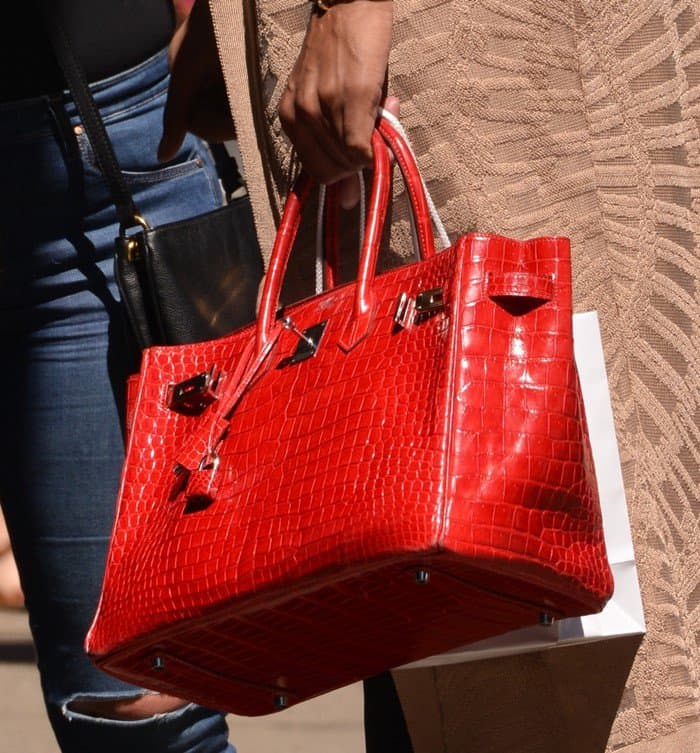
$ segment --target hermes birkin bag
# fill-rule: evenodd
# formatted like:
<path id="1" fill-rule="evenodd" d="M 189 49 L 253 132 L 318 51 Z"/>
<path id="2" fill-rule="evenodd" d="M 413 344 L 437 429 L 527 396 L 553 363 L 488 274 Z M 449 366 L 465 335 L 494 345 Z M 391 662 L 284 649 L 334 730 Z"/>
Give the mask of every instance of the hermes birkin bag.
<path id="1" fill-rule="evenodd" d="M 278 310 L 280 288 L 310 181 L 302 176 L 289 196 L 273 250 L 256 323 L 215 341 L 144 351 L 102 596 L 86 648 L 98 666 L 120 678 L 241 715 L 265 714 L 395 666 L 526 625 L 600 610 L 612 592 L 598 499 L 573 351 L 569 242 L 563 237 L 522 240 L 472 233 L 436 253 L 422 181 L 404 139 L 383 119 L 373 137 L 374 169 L 357 280 Z M 388 145 L 397 157 L 411 199 L 421 260 L 378 274 L 374 270 L 392 184 Z"/>

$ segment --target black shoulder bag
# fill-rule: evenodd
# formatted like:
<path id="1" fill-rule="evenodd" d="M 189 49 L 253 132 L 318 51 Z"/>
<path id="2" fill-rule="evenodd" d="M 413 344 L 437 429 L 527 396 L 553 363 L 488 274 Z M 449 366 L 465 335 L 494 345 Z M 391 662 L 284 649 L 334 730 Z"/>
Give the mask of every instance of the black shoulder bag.
<path id="1" fill-rule="evenodd" d="M 211 339 L 222 336 L 254 319 L 258 286 L 264 271 L 248 196 L 233 197 L 221 208 L 198 216 L 154 227 L 139 213 L 124 179 L 99 111 L 90 91 L 85 74 L 72 49 L 56 3 L 46 1 L 41 3 L 53 47 L 103 175 L 110 189 L 120 224 L 120 231 L 115 243 L 115 272 L 122 299 L 139 348 L 160 344 L 181 344 Z M 225 185 L 228 170 L 241 186 L 240 176 L 222 145 L 217 145 L 222 179 Z M 222 150 L 226 157 L 221 161 Z"/>

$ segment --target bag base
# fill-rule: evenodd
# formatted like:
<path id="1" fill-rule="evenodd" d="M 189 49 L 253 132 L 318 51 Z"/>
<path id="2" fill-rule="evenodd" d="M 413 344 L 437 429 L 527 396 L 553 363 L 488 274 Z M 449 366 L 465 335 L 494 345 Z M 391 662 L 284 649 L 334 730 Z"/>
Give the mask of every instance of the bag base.
<path id="1" fill-rule="evenodd" d="M 547 573 L 536 567 L 528 575 L 528 583 L 495 573 L 484 560 L 484 569 L 464 566 L 464 559 L 448 552 L 426 556 L 412 554 L 368 565 L 350 575 L 344 570 L 335 581 L 328 571 L 306 584 L 295 583 L 293 596 L 283 587 L 275 594 L 259 593 L 246 604 L 237 603 L 233 614 L 230 605 L 222 603 L 200 615 L 129 642 L 129 648 L 92 658 L 105 671 L 127 681 L 170 694 L 178 695 L 219 710 L 247 716 L 268 714 L 386 670 L 470 642 L 550 619 L 587 613 L 593 606 L 584 597 L 547 590 Z M 434 615 L 435 628 L 426 630 L 426 615 Z M 526 562 L 518 566 L 526 573 Z"/>

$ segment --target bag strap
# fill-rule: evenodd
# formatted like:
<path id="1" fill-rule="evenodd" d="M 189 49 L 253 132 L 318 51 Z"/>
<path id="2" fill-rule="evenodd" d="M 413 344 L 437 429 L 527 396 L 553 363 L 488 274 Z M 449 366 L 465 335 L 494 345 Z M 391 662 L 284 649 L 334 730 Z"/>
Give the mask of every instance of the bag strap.
<path id="1" fill-rule="evenodd" d="M 46 30 L 52 45 L 53 50 L 75 103 L 84 128 L 92 146 L 96 159 L 110 191 L 122 229 L 143 224 L 138 218 L 138 211 L 126 183 L 96 104 L 90 91 L 84 70 L 74 52 L 60 12 L 60 4 L 51 0 L 42 0 L 40 4 Z"/>

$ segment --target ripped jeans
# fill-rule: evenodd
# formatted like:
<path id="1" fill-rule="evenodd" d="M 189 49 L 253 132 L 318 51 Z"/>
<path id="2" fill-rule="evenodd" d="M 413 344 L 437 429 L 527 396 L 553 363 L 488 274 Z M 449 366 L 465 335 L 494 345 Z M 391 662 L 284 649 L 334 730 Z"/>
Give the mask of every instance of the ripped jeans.
<path id="1" fill-rule="evenodd" d="M 121 425 L 124 378 L 136 368 L 127 340 L 112 269 L 113 242 L 118 230 L 113 204 L 69 98 L 65 97 L 0 104 L 0 162 L 2 166 L 0 214 L 0 496 L 21 574 L 47 710 L 63 753 L 232 753 L 223 715 L 194 705 L 134 721 L 76 712 L 79 700 L 115 700 L 139 697 L 145 692 L 101 673 L 89 661 L 81 647 L 98 599 L 123 453 Z M 139 210 L 152 225 L 209 211 L 221 204 L 222 194 L 207 146 L 189 136 L 176 159 L 164 166 L 155 159 L 167 86 L 167 64 L 164 51 L 133 69 L 94 85 L 94 93 Z"/>

